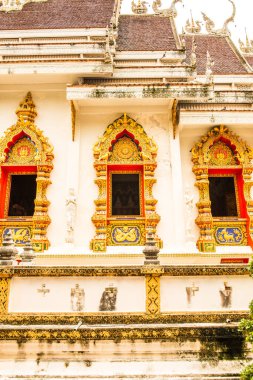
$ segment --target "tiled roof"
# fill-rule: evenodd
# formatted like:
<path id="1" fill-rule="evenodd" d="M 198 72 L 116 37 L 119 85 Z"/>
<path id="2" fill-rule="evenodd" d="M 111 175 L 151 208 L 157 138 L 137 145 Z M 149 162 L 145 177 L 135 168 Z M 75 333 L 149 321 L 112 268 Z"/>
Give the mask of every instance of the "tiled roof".
<path id="1" fill-rule="evenodd" d="M 199 35 L 195 35 L 196 48 L 197 64 L 197 73 L 201 75 L 201 74 L 205 74 L 206 66 L 206 56 L 208 51 L 211 57 L 214 62 L 214 66 L 212 67 L 213 73 L 218 75 L 235 74 L 246 74 L 247 71 L 242 62 L 228 41 L 226 37 L 221 36 Z M 192 36 L 186 36 L 187 61 L 189 64 L 192 45 Z"/>
<path id="2" fill-rule="evenodd" d="M 251 56 L 244 56 L 244 57 L 251 67 L 253 68 L 253 55 Z"/>
<path id="3" fill-rule="evenodd" d="M 114 0 L 48 0 L 47 2 L 39 3 L 30 3 L 24 6 L 21 11 L 13 11 L 8 13 L 0 12 L 0 30 L 14 30 L 37 29 L 57 29 L 80 28 L 96 28 L 105 27 L 108 25 L 113 13 Z"/>
<path id="4" fill-rule="evenodd" d="M 121 15 L 119 21 L 119 33 L 117 43 L 117 50 L 122 51 L 164 51 L 177 50 L 176 42 L 174 37 L 171 23 L 169 19 L 170 18 L 151 15 L 140 16 L 134 15 L 129 16 Z"/>

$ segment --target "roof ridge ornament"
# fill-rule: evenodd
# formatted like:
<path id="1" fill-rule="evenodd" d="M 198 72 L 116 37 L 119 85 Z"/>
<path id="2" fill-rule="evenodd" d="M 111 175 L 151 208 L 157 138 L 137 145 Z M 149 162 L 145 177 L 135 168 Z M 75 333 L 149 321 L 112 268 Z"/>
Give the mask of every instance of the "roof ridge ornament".
<path id="1" fill-rule="evenodd" d="M 136 14 L 140 15 L 141 14 L 146 14 L 148 10 L 147 5 L 146 7 L 147 2 L 146 1 L 138 0 L 137 0 L 137 4 L 136 5 L 135 0 L 132 0 L 131 7 L 133 13 Z"/>
<path id="2" fill-rule="evenodd" d="M 18 117 L 18 122 L 28 121 L 29 122 L 33 123 L 37 115 L 37 113 L 35 105 L 32 98 L 31 92 L 28 92 L 24 100 L 20 102 L 19 106 L 16 111 L 16 113 Z"/>
<path id="3" fill-rule="evenodd" d="M 249 40 L 246 28 L 245 29 L 245 33 L 246 37 L 245 39 L 245 43 L 240 40 L 242 39 L 239 39 L 240 49 L 243 53 L 253 53 L 253 48 L 252 41 Z"/>
<path id="4" fill-rule="evenodd" d="M 22 9 L 27 3 L 36 2 L 45 2 L 49 0 L 0 0 L 0 11 L 8 12 L 22 10 Z"/>
<path id="5" fill-rule="evenodd" d="M 191 18 L 186 21 L 185 30 L 188 33 L 200 33 L 201 29 L 201 23 L 200 21 L 196 21 L 194 20 L 192 15 L 192 11 L 190 9 Z"/>
<path id="6" fill-rule="evenodd" d="M 213 84 L 214 80 L 212 68 L 214 66 L 214 62 L 211 57 L 209 52 L 207 49 L 206 60 L 206 68 L 205 75 L 206 83 L 209 84 Z"/>
<path id="7" fill-rule="evenodd" d="M 228 26 L 232 21 L 233 23 L 235 18 L 236 12 L 236 7 L 234 1 L 235 0 L 227 0 L 232 4 L 232 8 L 233 7 L 231 16 L 228 17 L 225 21 L 222 28 L 220 29 L 215 29 L 215 24 L 203 11 L 202 14 L 203 18 L 205 22 L 205 26 L 208 33 L 223 36 L 230 36 L 230 31 L 228 30 Z"/>
<path id="8" fill-rule="evenodd" d="M 163 10 L 159 9 L 162 5 L 161 0 L 154 0 L 152 6 L 152 8 L 155 14 L 158 15 L 169 17 L 171 16 L 172 17 L 176 18 L 177 16 L 176 3 L 181 2 L 179 3 L 183 3 L 183 0 L 173 0 L 171 6 L 168 8 Z"/>

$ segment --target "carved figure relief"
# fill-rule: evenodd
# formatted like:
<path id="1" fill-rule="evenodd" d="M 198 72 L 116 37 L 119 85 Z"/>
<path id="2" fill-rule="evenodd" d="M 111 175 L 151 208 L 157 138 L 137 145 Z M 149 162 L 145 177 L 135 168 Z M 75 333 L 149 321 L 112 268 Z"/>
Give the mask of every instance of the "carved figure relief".
<path id="1" fill-rule="evenodd" d="M 192 297 L 194 297 L 196 292 L 199 291 L 199 287 L 196 287 L 194 283 L 193 283 L 191 287 L 186 287 L 187 301 L 188 305 L 190 305 L 192 300 Z"/>
<path id="2" fill-rule="evenodd" d="M 193 217 L 192 219 L 194 205 L 194 201 L 191 189 L 187 186 L 185 190 L 185 196 L 186 214 L 186 240 L 188 241 L 192 241 L 194 237 L 193 232 Z"/>
<path id="3" fill-rule="evenodd" d="M 50 288 L 49 290 L 46 286 L 46 284 L 42 284 L 40 288 L 36 290 L 38 291 L 37 292 L 43 295 L 43 297 L 50 292 Z"/>
<path id="4" fill-rule="evenodd" d="M 71 307 L 72 311 L 79 311 L 79 312 L 84 310 L 84 300 L 85 296 L 84 289 L 79 287 L 81 286 L 78 284 L 77 284 L 74 286 L 76 287 L 71 289 Z"/>
<path id="5" fill-rule="evenodd" d="M 66 240 L 65 238 L 66 243 L 71 243 L 72 245 L 74 238 L 74 226 L 76 214 L 77 203 L 74 189 L 70 187 L 68 196 L 66 200 L 66 222 L 67 226 L 66 233 Z"/>
<path id="6" fill-rule="evenodd" d="M 230 308 L 232 303 L 232 287 L 227 284 L 229 283 L 225 282 L 224 283 L 224 289 L 222 289 L 218 292 L 220 292 L 221 300 L 221 306 L 224 308 Z"/>
<path id="7" fill-rule="evenodd" d="M 117 292 L 117 288 L 110 284 L 104 291 L 101 298 L 99 308 L 100 311 L 114 311 L 116 310 Z"/>

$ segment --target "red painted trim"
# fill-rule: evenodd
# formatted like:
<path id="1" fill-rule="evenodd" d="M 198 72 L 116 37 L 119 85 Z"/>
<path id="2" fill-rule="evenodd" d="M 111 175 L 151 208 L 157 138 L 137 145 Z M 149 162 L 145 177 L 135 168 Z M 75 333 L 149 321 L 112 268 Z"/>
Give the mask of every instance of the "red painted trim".
<path id="1" fill-rule="evenodd" d="M 4 218 L 5 204 L 6 196 L 8 196 L 7 191 L 8 175 L 12 173 L 21 173 L 21 172 L 25 174 L 28 173 L 36 173 L 37 171 L 37 166 L 2 166 L 1 169 L 0 176 L 1 174 L 0 181 L 0 219 Z"/>
<path id="2" fill-rule="evenodd" d="M 244 218 L 246 218 L 246 224 L 248 243 L 251 247 L 253 250 L 253 242 L 251 238 L 249 229 L 250 225 L 250 219 L 248 214 L 247 209 L 246 203 L 244 195 L 244 180 L 242 174 L 242 169 L 240 168 L 226 169 L 222 168 L 220 169 L 210 169 L 208 170 L 208 174 L 220 175 L 229 174 L 236 175 L 237 187 L 238 191 L 239 205 L 240 210 L 239 215 L 239 217 Z"/>
<path id="3" fill-rule="evenodd" d="M 20 133 L 14 136 L 12 140 L 8 142 L 7 146 L 4 151 L 7 155 L 9 153 L 11 149 L 15 144 L 18 140 L 24 137 L 31 137 L 29 136 L 23 131 L 20 132 Z"/>
<path id="4" fill-rule="evenodd" d="M 136 139 L 135 139 L 134 135 L 125 129 L 123 131 L 118 134 L 117 134 L 115 139 L 111 141 L 111 144 L 109 148 L 109 151 L 112 151 L 113 149 L 114 144 L 121 138 L 124 136 L 127 136 L 136 144 L 139 151 L 142 151 L 142 149 L 140 145 L 139 146 L 139 141 Z"/>
<path id="5" fill-rule="evenodd" d="M 110 172 L 114 172 L 116 171 L 120 172 L 124 171 L 135 172 L 133 171 L 140 172 L 141 172 L 142 176 L 141 180 L 142 192 L 142 203 L 141 208 L 142 212 L 140 216 L 145 218 L 145 203 L 144 196 L 145 198 L 144 187 L 144 177 L 143 172 L 144 174 L 144 169 L 143 165 L 108 165 L 107 168 L 107 217 L 110 217 L 110 188 L 111 184 L 110 181 L 111 175 L 110 177 Z"/>

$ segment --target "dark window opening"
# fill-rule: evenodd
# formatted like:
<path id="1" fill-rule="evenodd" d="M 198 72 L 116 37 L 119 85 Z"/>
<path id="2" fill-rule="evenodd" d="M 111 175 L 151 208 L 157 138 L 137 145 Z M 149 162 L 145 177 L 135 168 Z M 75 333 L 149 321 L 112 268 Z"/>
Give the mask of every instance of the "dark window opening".
<path id="1" fill-rule="evenodd" d="M 211 204 L 211 212 L 213 217 L 233 217 L 238 216 L 238 212 L 237 208 L 235 186 L 235 181 L 234 177 L 209 177 L 209 189 Z"/>
<path id="2" fill-rule="evenodd" d="M 33 216 L 34 212 L 34 201 L 36 197 L 36 175 L 11 175 L 11 185 L 9 205 L 8 216 Z"/>
<path id="3" fill-rule="evenodd" d="M 140 193 L 139 178 L 139 174 L 112 174 L 112 215 L 140 215 Z"/>

